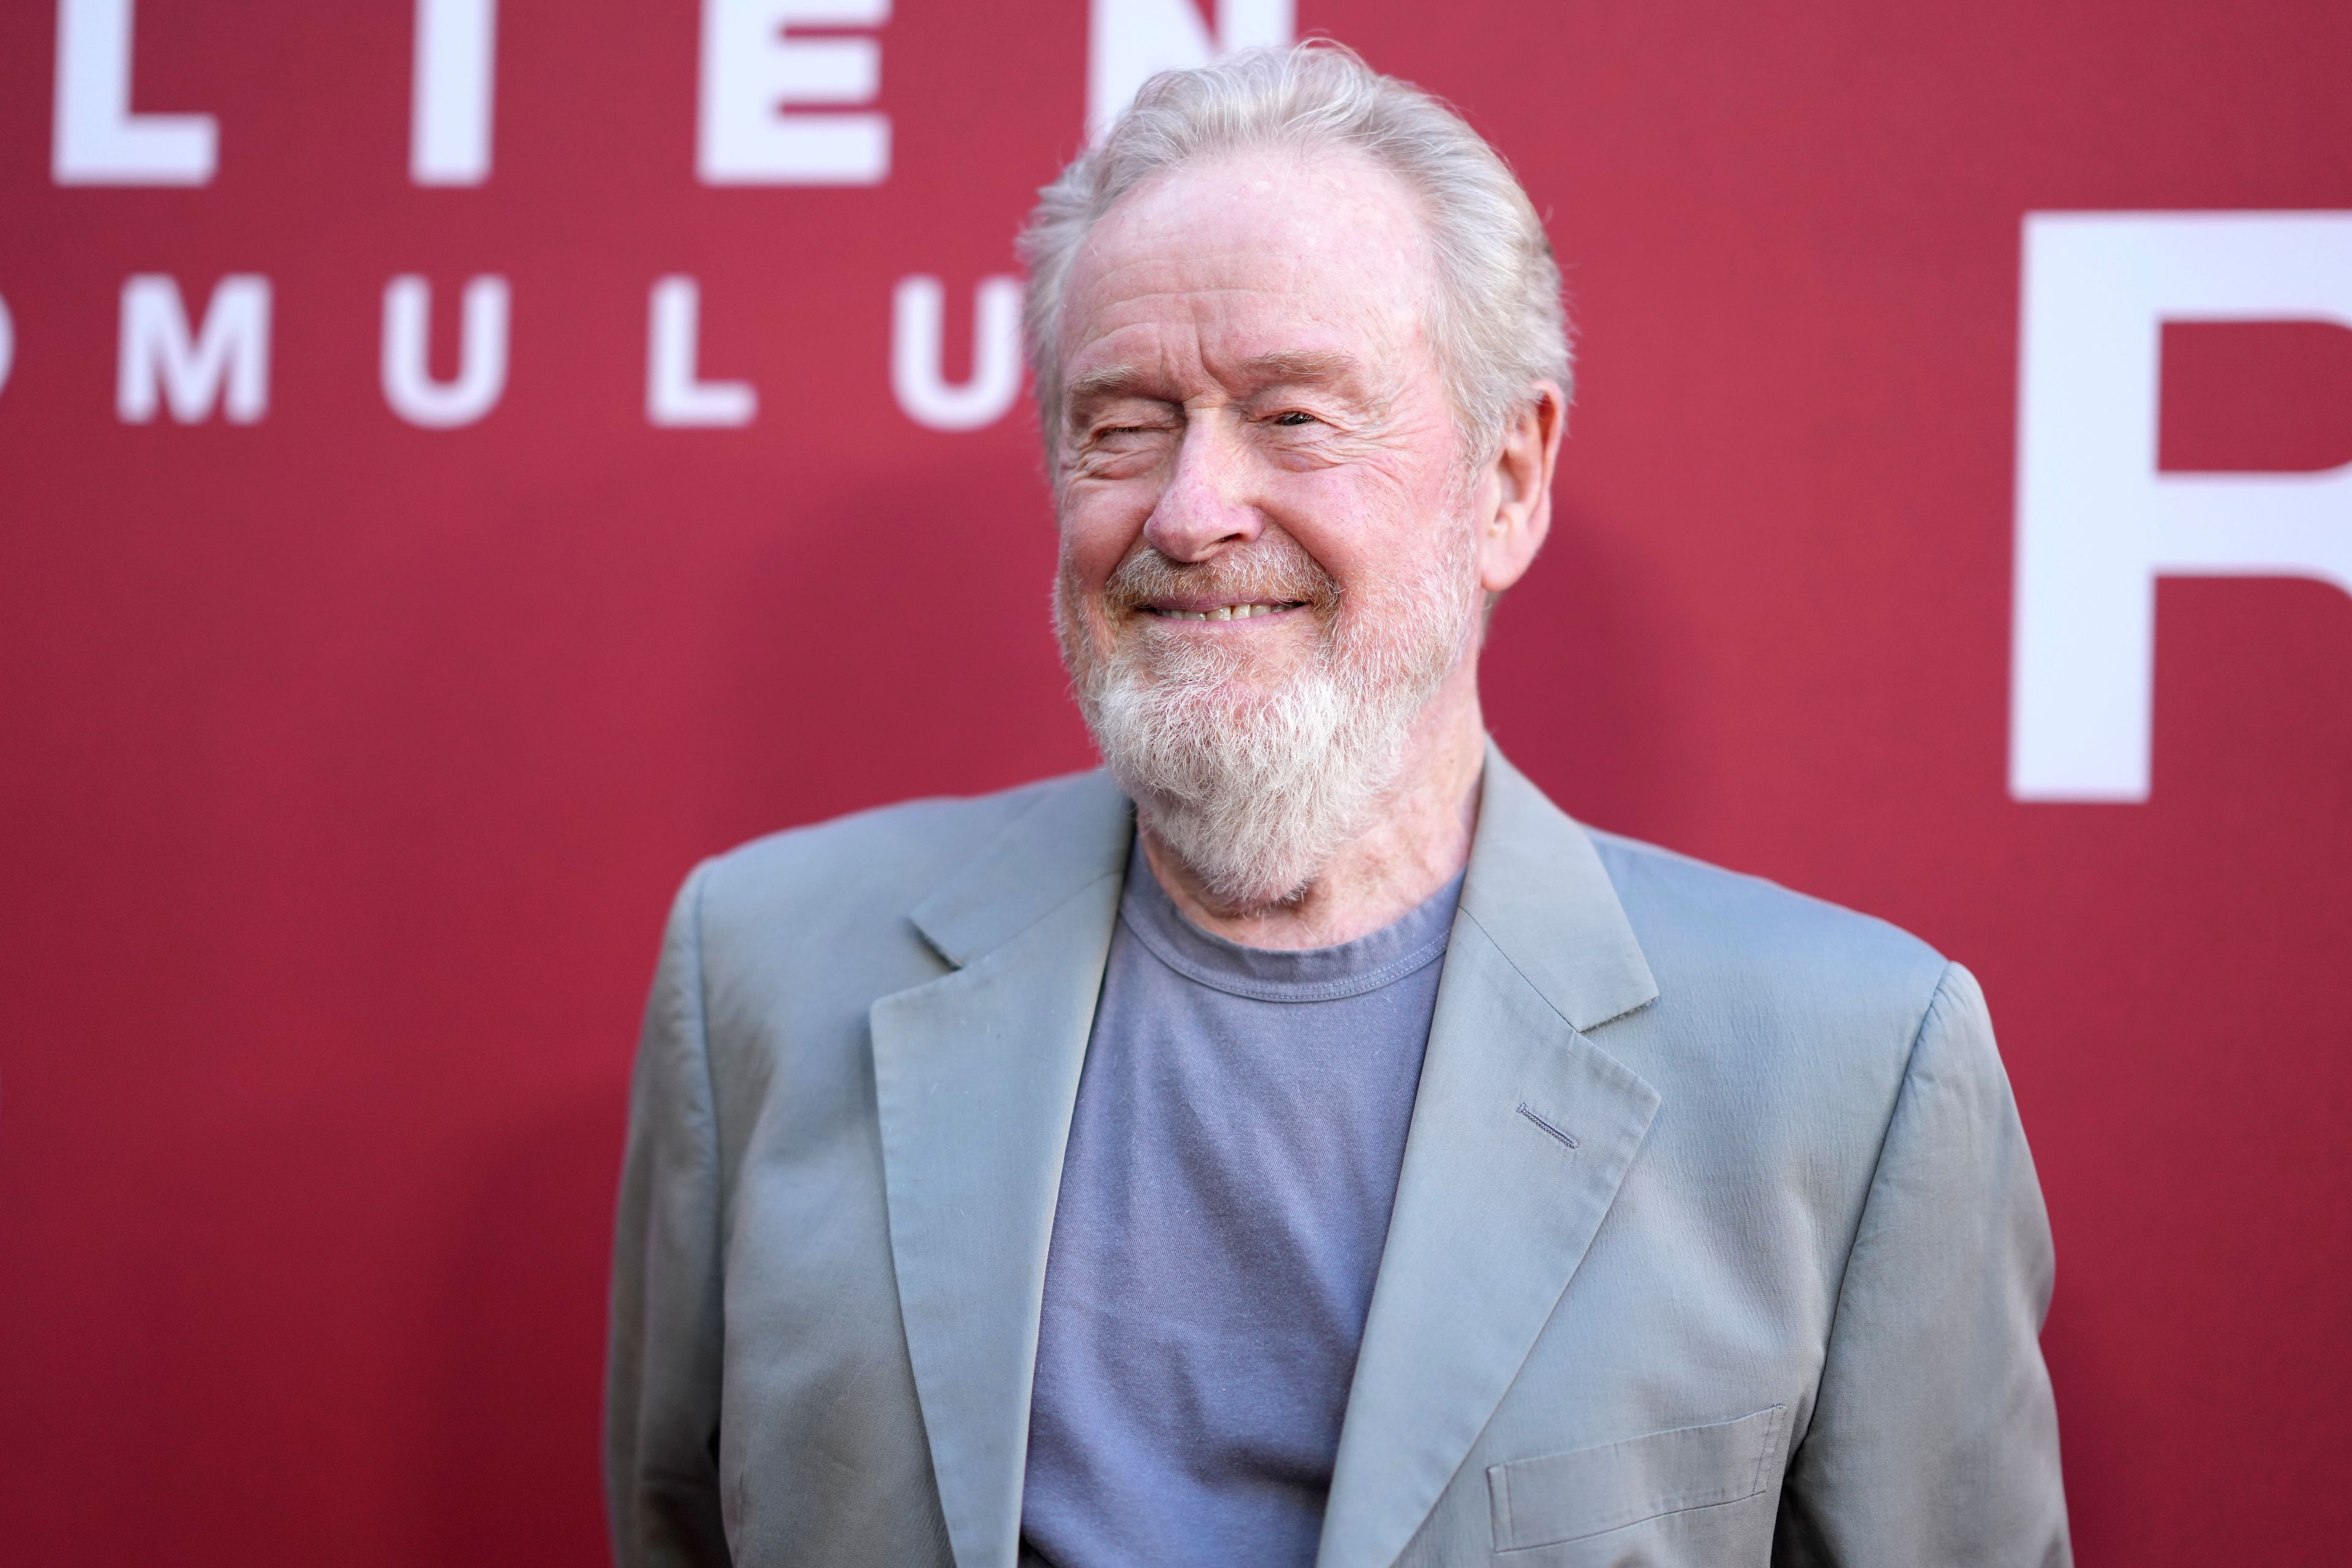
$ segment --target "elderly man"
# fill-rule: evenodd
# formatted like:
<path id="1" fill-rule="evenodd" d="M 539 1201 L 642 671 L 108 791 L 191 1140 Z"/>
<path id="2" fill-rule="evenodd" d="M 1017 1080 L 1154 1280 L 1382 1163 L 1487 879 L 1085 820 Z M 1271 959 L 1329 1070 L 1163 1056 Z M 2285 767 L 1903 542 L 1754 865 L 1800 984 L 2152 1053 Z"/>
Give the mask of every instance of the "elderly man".
<path id="1" fill-rule="evenodd" d="M 1888 926 L 1570 822 L 1485 739 L 1475 675 L 1487 612 L 1542 544 L 1570 375 L 1556 271 L 1536 213 L 1498 157 L 1443 106 L 1327 45 L 1165 76 L 1046 192 L 1027 236 L 1029 334 L 1063 544 L 1055 599 L 1063 653 L 1107 770 L 982 799 L 908 805 L 758 841 L 698 868 L 673 912 L 636 1069 L 614 1297 L 607 1479 L 623 1564 L 1159 1565 L 2063 1563 L 2069 1556 L 2051 1392 L 2036 1343 L 2053 1273 L 2042 1199 L 1976 985 L 1966 972 Z"/>

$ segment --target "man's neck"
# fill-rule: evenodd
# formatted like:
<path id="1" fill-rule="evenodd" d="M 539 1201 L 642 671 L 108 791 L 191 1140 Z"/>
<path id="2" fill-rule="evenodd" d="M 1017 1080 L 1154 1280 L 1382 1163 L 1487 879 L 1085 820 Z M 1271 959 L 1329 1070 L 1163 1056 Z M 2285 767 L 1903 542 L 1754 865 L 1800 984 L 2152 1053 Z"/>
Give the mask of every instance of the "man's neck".
<path id="1" fill-rule="evenodd" d="M 1294 900 L 1247 910 L 1223 909 L 1211 900 L 1199 880 L 1144 820 L 1139 828 L 1147 859 L 1157 879 L 1186 918 L 1203 929 L 1234 942 L 1261 948 L 1292 950 L 1335 945 L 1391 925 L 1444 887 L 1466 865 L 1476 822 L 1485 737 L 1473 667 L 1466 661 L 1425 706 L 1407 746 L 1406 764 L 1364 830 L 1339 848 Z"/>

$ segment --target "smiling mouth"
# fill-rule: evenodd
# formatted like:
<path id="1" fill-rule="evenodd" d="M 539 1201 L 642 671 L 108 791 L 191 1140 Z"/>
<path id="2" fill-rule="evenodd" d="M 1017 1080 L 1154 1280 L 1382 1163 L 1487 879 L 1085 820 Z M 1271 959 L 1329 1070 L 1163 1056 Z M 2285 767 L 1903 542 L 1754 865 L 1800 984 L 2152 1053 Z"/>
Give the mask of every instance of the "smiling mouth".
<path id="1" fill-rule="evenodd" d="M 1150 605 L 1142 606 L 1150 615 L 1164 619 L 1192 622 L 1241 620 L 1273 615 L 1305 607 L 1303 601 L 1278 601 L 1228 604 L 1200 607 Z"/>

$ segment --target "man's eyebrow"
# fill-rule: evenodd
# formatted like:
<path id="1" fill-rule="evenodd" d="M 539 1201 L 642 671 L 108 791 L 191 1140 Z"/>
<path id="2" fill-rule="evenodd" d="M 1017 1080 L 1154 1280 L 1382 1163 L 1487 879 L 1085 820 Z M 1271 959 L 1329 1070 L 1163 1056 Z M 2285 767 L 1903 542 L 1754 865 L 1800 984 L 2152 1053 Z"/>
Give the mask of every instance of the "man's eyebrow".
<path id="1" fill-rule="evenodd" d="M 1366 381 L 1364 363 L 1354 356 L 1337 351 L 1301 350 L 1276 352 L 1243 360 L 1234 367 L 1243 382 L 1258 385 L 1314 382 L 1361 387 Z M 1065 403 L 1072 408 L 1126 395 L 1160 396 L 1153 374 L 1137 366 L 1111 365 L 1090 371 L 1070 380 L 1065 390 Z"/>
<path id="2" fill-rule="evenodd" d="M 1338 351 L 1286 351 L 1257 356 L 1242 362 L 1238 368 L 1245 378 L 1255 383 L 1296 383 L 1299 382 L 1360 383 L 1364 378 L 1365 365 L 1354 356 Z"/>
<path id="3" fill-rule="evenodd" d="M 1136 366 L 1113 365 L 1087 372 L 1072 379 L 1065 389 L 1065 402 L 1072 406 L 1124 395 L 1140 395 L 1151 378 L 1149 373 Z"/>

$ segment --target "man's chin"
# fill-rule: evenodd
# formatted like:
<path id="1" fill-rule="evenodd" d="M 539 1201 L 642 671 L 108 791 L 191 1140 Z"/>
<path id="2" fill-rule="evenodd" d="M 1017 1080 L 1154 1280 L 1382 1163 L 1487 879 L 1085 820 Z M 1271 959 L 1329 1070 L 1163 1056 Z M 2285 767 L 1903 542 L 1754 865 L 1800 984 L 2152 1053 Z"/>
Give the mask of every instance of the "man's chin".
<path id="1" fill-rule="evenodd" d="M 1283 694 L 1277 683 L 1244 678 L 1202 682 L 1181 681 L 1144 686 L 1146 694 L 1164 708 L 1203 716 L 1214 716 L 1225 721 L 1241 721 L 1271 712 L 1278 704 Z"/>
<path id="2" fill-rule="evenodd" d="M 1114 656 L 1144 667 L 1165 666 L 1181 668 L 1204 665 L 1240 671 L 1279 672 L 1295 669 L 1312 658 L 1320 642 L 1312 622 L 1301 615 L 1285 617 L 1290 624 L 1265 626 L 1255 621 L 1234 624 L 1173 622 L 1146 619 L 1120 627 L 1113 642 Z"/>
<path id="3" fill-rule="evenodd" d="M 1227 704 L 1244 709 L 1271 704 L 1294 692 L 1306 673 L 1294 659 L 1255 657 L 1234 650 L 1171 649 L 1148 647 L 1131 650 L 1132 656 L 1122 660 L 1130 688 L 1156 698 Z"/>

